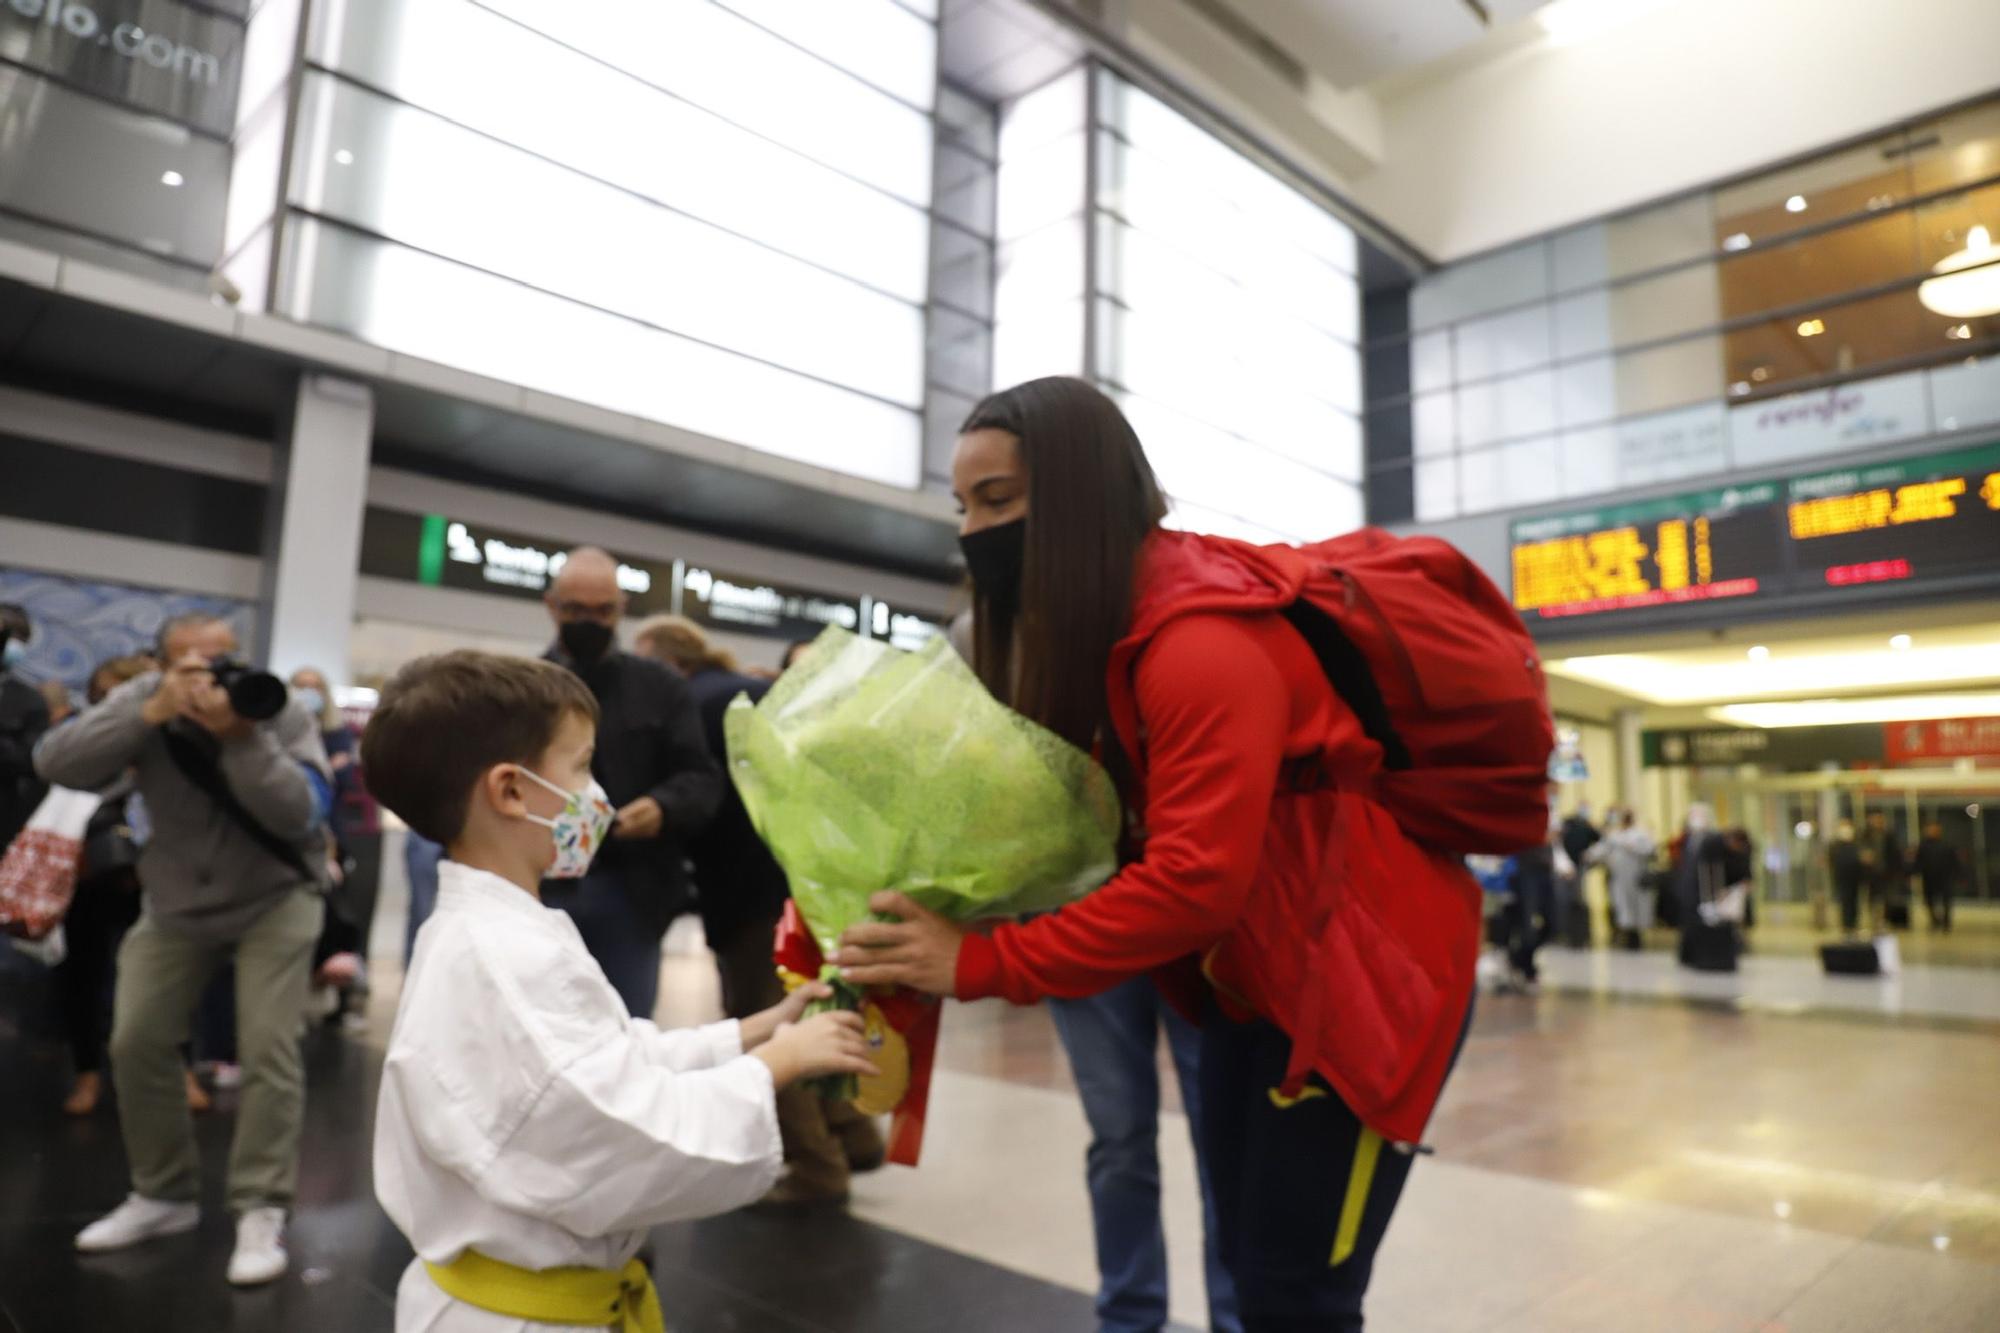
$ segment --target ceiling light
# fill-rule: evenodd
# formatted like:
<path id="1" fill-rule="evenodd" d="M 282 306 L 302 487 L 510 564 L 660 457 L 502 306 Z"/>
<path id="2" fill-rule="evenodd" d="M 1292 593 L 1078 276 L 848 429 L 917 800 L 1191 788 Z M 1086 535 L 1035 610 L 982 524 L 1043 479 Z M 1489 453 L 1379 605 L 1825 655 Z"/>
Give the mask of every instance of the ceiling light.
<path id="1" fill-rule="evenodd" d="M 1768 366 L 1759 366 L 1752 369 L 1751 380 L 1761 383 L 1769 379 L 1772 372 Z"/>
<path id="2" fill-rule="evenodd" d="M 1754 662 L 1765 662 L 1771 657 L 1771 651 L 1767 646 L 1761 645 L 1755 645 L 1748 650 L 1748 659 Z"/>
<path id="3" fill-rule="evenodd" d="M 1730 387 L 1730 393 L 1735 396 L 1747 395 L 1751 390 L 1751 385 L 1749 381 L 1740 380 L 1732 383 Z"/>
<path id="4" fill-rule="evenodd" d="M 1796 214 L 1806 211 L 1808 204 L 1804 196 L 1795 194 L 1787 199 L 1784 206 L 1787 212 Z"/>
<path id="5" fill-rule="evenodd" d="M 1536 21 L 1553 44 L 1568 45 L 1589 39 L 1646 10 L 1657 7 L 1663 0 L 1555 0 L 1535 12 Z"/>
<path id="6" fill-rule="evenodd" d="M 1803 842 L 1811 840 L 1815 832 L 1815 825 L 1809 821 L 1801 821 L 1796 824 L 1794 829 L 1795 837 Z"/>
<path id="7" fill-rule="evenodd" d="M 1826 326 L 1823 320 L 1816 317 L 1800 322 L 1797 327 L 1797 332 L 1800 337 L 1808 337 L 1817 336 L 1826 332 Z"/>
<path id="8" fill-rule="evenodd" d="M 1970 340 L 1974 334 L 1970 324 L 1962 323 L 1957 325 L 1947 327 L 1945 331 L 1946 338 L 1952 340 Z"/>
<path id="9" fill-rule="evenodd" d="M 1729 235 L 1723 240 L 1723 250 L 1730 252 L 1740 251 L 1748 248 L 1752 242 L 1748 234 L 1740 232 Z"/>
<path id="10" fill-rule="evenodd" d="M 1793 1209 L 1790 1202 L 1779 1200 L 1774 1205 L 1774 1215 L 1781 1220 L 1788 1220 L 1792 1215 Z"/>
<path id="11" fill-rule="evenodd" d="M 1892 650 L 1899 652 L 1909 651 L 1913 645 L 1912 635 L 1904 634 L 1898 634 L 1890 638 L 1889 645 Z"/>
<path id="12" fill-rule="evenodd" d="M 185 184 L 185 177 L 179 172 L 171 169 L 164 172 L 160 179 L 162 184 L 169 187 L 177 188 Z"/>
<path id="13" fill-rule="evenodd" d="M 2000 715 L 2000 694 L 1932 694 L 1862 698 L 1731 704 L 1706 710 L 1708 718 L 1728 724 L 1763 729 L 1785 729 L 1799 727 L 1887 723 Z"/>
<path id="14" fill-rule="evenodd" d="M 351 165 L 355 160 L 354 155 L 351 151 L 343 148 L 334 152 L 333 159 L 336 164 L 344 166 Z"/>
<path id="15" fill-rule="evenodd" d="M 1664 706 L 1706 705 L 1769 697 L 1776 690 L 1795 695 L 1829 696 L 1861 691 L 1986 686 L 2000 676 L 2000 634 L 1980 630 L 1954 636 L 1928 635 L 1926 642 L 1903 651 L 1884 652 L 1881 639 L 1855 640 L 1823 648 L 1804 643 L 1789 645 L 1783 673 L 1775 677 L 1767 666 L 1734 650 L 1592 655 L 1550 660 L 1546 668 L 1553 674 Z"/>
<path id="16" fill-rule="evenodd" d="M 1973 226 L 1967 232 L 1965 248 L 1944 257 L 1932 269 L 1936 276 L 1924 281 L 1918 288 L 1919 300 L 1926 309 L 1949 318 L 1968 319 L 2000 314 L 2000 247 L 1995 247 L 1986 226 Z"/>
<path id="17" fill-rule="evenodd" d="M 1932 1239 L 1933 1248 L 1939 1252 L 1948 1251 L 1950 1244 L 1950 1239 L 1948 1235 L 1942 1234 L 1935 1234 Z"/>

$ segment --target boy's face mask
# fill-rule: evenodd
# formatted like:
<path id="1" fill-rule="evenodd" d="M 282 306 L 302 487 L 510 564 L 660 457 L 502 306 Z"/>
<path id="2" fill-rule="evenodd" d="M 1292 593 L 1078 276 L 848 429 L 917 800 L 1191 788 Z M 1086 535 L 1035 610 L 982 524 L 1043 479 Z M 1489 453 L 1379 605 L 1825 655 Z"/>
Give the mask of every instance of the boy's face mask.
<path id="1" fill-rule="evenodd" d="M 603 788 L 594 780 L 581 792 L 567 791 L 523 766 L 520 772 L 549 791 L 567 798 L 564 808 L 552 819 L 525 812 L 523 818 L 552 830 L 556 852 L 555 862 L 547 873 L 550 878 L 577 879 L 586 873 L 613 820 L 615 812 Z"/>

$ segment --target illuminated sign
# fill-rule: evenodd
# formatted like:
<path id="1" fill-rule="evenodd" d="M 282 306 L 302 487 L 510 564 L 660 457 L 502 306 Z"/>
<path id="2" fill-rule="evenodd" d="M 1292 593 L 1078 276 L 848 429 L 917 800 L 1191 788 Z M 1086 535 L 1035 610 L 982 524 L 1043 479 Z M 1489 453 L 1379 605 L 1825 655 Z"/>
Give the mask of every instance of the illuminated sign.
<path id="1" fill-rule="evenodd" d="M 777 584 L 745 575 L 724 573 L 703 567 L 686 566 L 681 581 L 681 613 L 694 620 L 725 629 L 771 637 L 808 640 L 830 625 L 862 633 L 861 599 L 837 594 Z"/>
<path id="2" fill-rule="evenodd" d="M 1530 620 L 1556 621 L 1814 591 L 2000 573 L 2000 444 L 1974 449 L 1519 522 L 1512 529 L 1513 602 Z"/>
<path id="3" fill-rule="evenodd" d="M 557 542 L 441 515 L 414 515 L 369 506 L 364 517 L 360 573 L 436 586 L 540 600 L 563 566 L 567 551 Z M 628 612 L 640 616 L 671 610 L 673 593 L 672 563 L 620 557 L 616 576 L 619 587 L 629 596 Z"/>

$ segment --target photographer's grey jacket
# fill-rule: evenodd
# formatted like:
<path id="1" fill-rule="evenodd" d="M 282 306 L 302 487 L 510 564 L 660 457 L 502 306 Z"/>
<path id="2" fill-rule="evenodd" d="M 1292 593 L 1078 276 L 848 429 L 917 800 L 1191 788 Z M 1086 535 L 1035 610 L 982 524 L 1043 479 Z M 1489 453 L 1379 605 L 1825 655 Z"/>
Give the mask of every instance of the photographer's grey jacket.
<path id="1" fill-rule="evenodd" d="M 214 799 L 185 776 L 168 751 L 161 729 L 146 724 L 141 709 L 160 679 L 155 673 L 126 683 L 85 714 L 46 735 L 35 750 L 35 767 L 45 781 L 79 789 L 98 790 L 132 767 L 154 831 L 138 865 L 147 913 L 161 925 L 206 939 L 233 940 L 287 892 L 318 888 L 257 843 Z M 297 846 L 307 867 L 317 869 L 326 858 L 321 794 L 331 776 L 317 725 L 301 706 L 290 703 L 277 717 L 220 746 L 217 767 L 237 801 L 271 834 Z"/>

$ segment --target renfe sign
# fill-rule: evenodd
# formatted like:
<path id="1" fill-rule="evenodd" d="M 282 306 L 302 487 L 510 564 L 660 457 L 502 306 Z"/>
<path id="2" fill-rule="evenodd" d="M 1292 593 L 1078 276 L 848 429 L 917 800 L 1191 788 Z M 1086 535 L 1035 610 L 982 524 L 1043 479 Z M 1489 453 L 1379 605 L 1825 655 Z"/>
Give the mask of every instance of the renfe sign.
<path id="1" fill-rule="evenodd" d="M 1514 605 L 1532 622 L 1566 622 L 1866 585 L 1989 576 L 2000 571 L 2000 443 L 1981 447 L 1519 522 L 1511 528 Z"/>
<path id="2" fill-rule="evenodd" d="M 232 129 L 245 30 L 242 22 L 173 0 L 0 0 L 0 56 L 90 92 L 222 136 Z"/>

